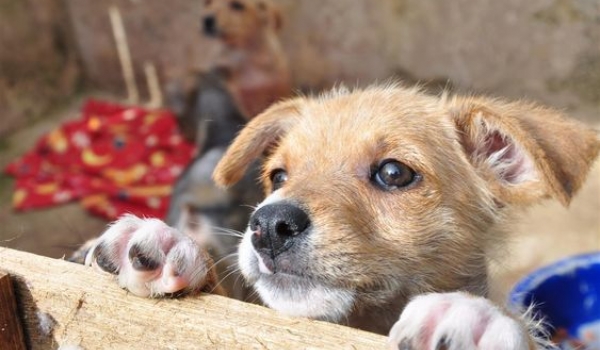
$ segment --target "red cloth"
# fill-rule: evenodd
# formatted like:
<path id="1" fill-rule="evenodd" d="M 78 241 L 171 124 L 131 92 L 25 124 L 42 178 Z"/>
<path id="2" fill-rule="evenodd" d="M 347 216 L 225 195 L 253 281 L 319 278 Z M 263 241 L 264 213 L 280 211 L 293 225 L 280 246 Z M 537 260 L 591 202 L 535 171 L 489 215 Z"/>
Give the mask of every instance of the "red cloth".
<path id="1" fill-rule="evenodd" d="M 183 139 L 178 130 L 175 117 L 167 110 L 147 110 L 137 107 L 129 107 L 101 101 L 89 100 L 83 106 L 80 119 L 67 122 L 39 139 L 33 149 L 6 167 L 5 171 L 16 178 L 16 186 L 13 198 L 13 207 L 18 210 L 46 207 L 80 199 L 84 207 L 93 213 L 113 220 L 125 212 L 141 216 L 163 218 L 168 207 L 172 185 L 193 156 L 195 151 L 194 146 Z"/>

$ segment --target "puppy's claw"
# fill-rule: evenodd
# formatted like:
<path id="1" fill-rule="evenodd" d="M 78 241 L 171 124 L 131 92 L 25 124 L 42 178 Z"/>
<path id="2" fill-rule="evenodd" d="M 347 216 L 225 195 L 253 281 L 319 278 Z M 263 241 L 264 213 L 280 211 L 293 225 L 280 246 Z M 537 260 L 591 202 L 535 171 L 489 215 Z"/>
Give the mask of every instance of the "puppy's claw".
<path id="1" fill-rule="evenodd" d="M 143 252 L 140 246 L 136 244 L 131 247 L 128 254 L 130 263 L 133 268 L 139 271 L 152 271 L 158 269 L 160 266 L 160 261 L 150 256 L 149 252 Z"/>
<path id="2" fill-rule="evenodd" d="M 93 249 L 93 253 L 92 259 L 95 263 L 95 265 L 103 271 L 107 272 L 114 275 L 118 274 L 119 269 L 117 265 L 111 260 L 107 254 L 106 250 L 106 246 L 103 244 L 99 244 Z"/>
<path id="3" fill-rule="evenodd" d="M 450 349 L 450 343 L 449 339 L 445 336 L 444 337 L 443 335 L 437 343 L 435 350 L 446 350 Z"/>
<path id="4" fill-rule="evenodd" d="M 397 349 L 400 350 L 413 350 L 413 348 L 410 339 L 409 339 L 406 338 L 399 342 Z"/>

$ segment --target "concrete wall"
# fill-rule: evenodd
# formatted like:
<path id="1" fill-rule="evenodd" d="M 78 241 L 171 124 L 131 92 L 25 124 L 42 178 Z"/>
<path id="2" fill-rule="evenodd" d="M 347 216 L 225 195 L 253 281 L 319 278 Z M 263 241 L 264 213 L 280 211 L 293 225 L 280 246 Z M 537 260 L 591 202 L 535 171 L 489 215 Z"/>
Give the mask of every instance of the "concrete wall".
<path id="1" fill-rule="evenodd" d="M 143 73 L 143 62 L 151 62 L 157 65 L 162 75 L 168 77 L 181 75 L 203 63 L 214 46 L 200 34 L 199 14 L 200 8 L 200 0 L 116 0 L 111 2 L 91 0 L 65 0 L 68 5 L 74 28 L 78 50 L 81 54 L 84 68 L 88 80 L 94 87 L 120 92 L 125 90 L 108 11 L 109 6 L 113 4 L 117 5 L 121 13 L 134 63 L 137 82 L 144 91 L 145 79 Z"/>
<path id="2" fill-rule="evenodd" d="M 351 83 L 355 81 L 365 82 L 384 78 L 395 73 L 425 81 L 449 81 L 461 90 L 472 90 L 514 98 L 526 97 L 562 107 L 579 109 L 590 118 L 600 122 L 600 2 L 592 0 L 507 0 L 503 1 L 485 0 L 424 1 L 416 0 L 354 1 L 285 0 L 284 4 L 290 19 L 286 34 L 289 43 L 288 47 L 298 81 L 309 82 L 324 79 L 327 83 L 340 78 Z M 324 64 L 313 64 L 318 59 Z"/>
<path id="3" fill-rule="evenodd" d="M 76 52 L 72 39 L 70 21 L 63 2 L 59 0 L 0 0 L 0 137 L 24 124 L 31 118 L 45 114 L 54 106 L 72 95 L 77 89 L 80 77 Z"/>
<path id="4" fill-rule="evenodd" d="M 436 0 L 278 0 L 287 18 L 282 37 L 291 61 L 297 87 L 326 88 L 339 81 L 361 85 L 395 76 L 409 80 L 432 81 L 444 84 L 448 82 L 458 90 L 482 92 L 514 98 L 525 97 L 568 109 L 585 119 L 598 120 L 600 113 L 600 2 L 593 0 L 506 0 L 502 1 Z M 140 86 L 144 92 L 143 63 L 148 60 L 157 64 L 164 80 L 183 75 L 192 69 L 204 66 L 215 46 L 199 32 L 200 0 L 115 0 L 111 1 L 81 0 L 0 0 L 0 25 L 2 29 L 0 57 L 1 68 L 0 89 L 19 83 L 33 91 L 14 100 L 14 92 L 0 95 L 0 111 L 11 110 L 1 118 L 39 108 L 37 101 L 46 94 L 51 96 L 73 90 L 73 50 L 79 53 L 86 80 L 91 86 L 120 94 L 124 91 L 121 73 L 107 11 L 109 5 L 116 4 L 122 11 Z M 70 45 L 56 45 L 56 38 L 61 38 L 72 30 L 74 41 L 62 40 Z M 48 21 L 48 12 L 60 20 Z"/>
<path id="5" fill-rule="evenodd" d="M 511 97 L 527 97 L 563 107 L 583 106 L 591 108 L 584 114 L 597 113 L 600 99 L 600 2 L 592 0 L 508 0 L 504 1 L 482 0 L 429 1 L 411 0 L 279 0 L 287 19 L 283 37 L 292 65 L 297 86 L 326 87 L 338 81 L 361 84 L 398 75 L 419 80 L 449 81 L 459 89 L 479 91 Z M 194 0 L 137 0 L 115 0 L 123 12 L 135 59 L 140 72 L 144 60 L 156 61 L 168 76 L 176 76 L 191 66 L 202 66 L 212 46 L 199 32 L 200 1 Z M 90 0 L 67 0 L 88 77 L 100 87 L 117 88 L 122 85 L 106 11 L 107 3 Z"/>

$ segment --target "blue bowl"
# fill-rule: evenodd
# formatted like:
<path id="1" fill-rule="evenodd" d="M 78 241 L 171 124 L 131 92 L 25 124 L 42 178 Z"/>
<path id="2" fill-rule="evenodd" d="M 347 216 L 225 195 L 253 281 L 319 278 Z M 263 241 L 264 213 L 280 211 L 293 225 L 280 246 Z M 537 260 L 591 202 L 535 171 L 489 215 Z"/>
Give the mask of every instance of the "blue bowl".
<path id="1" fill-rule="evenodd" d="M 590 344 L 595 348 L 600 337 L 600 252 L 571 257 L 564 259 L 535 271 L 520 281 L 511 292 L 509 298 L 509 305 L 515 308 L 525 309 L 533 303 L 537 317 L 543 317 L 553 329 L 565 329 L 570 337 L 582 339 L 588 337 L 591 331 L 597 340 Z"/>

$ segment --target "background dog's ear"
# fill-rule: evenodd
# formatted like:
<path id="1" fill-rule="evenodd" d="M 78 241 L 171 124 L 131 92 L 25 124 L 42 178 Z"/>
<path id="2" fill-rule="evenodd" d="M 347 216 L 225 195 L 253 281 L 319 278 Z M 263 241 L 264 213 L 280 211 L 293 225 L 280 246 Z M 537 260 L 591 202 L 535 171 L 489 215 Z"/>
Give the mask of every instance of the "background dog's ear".
<path id="1" fill-rule="evenodd" d="M 235 184 L 242 178 L 248 167 L 253 161 L 259 157 L 284 134 L 294 122 L 295 118 L 299 115 L 297 107 L 297 99 L 278 103 L 273 105 L 250 121 L 235 139 L 228 149 L 223 157 L 217 165 L 213 173 L 213 178 L 217 185 L 225 187 Z"/>
<path id="2" fill-rule="evenodd" d="M 280 7 L 273 3 L 268 3 L 268 4 L 264 1 L 258 1 L 257 6 L 261 20 L 262 24 L 277 33 L 281 31 L 283 27 L 283 16 Z"/>
<path id="3" fill-rule="evenodd" d="M 271 10 L 271 18 L 273 25 L 273 27 L 276 32 L 280 32 L 283 28 L 284 22 L 282 13 L 279 7 L 273 7 Z"/>
<path id="4" fill-rule="evenodd" d="M 460 135 L 460 140 L 468 158 L 482 177 L 487 180 L 493 193 L 501 202 L 513 204 L 529 204 L 549 196 L 557 198 L 565 207 L 580 187 L 600 149 L 600 141 L 597 133 L 579 122 L 565 118 L 557 111 L 522 102 L 509 103 L 490 99 L 457 97 L 448 102 L 449 109 Z"/>

